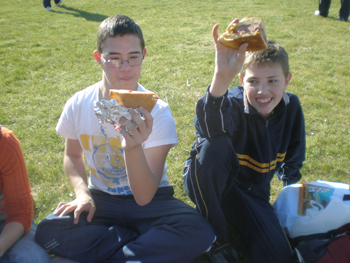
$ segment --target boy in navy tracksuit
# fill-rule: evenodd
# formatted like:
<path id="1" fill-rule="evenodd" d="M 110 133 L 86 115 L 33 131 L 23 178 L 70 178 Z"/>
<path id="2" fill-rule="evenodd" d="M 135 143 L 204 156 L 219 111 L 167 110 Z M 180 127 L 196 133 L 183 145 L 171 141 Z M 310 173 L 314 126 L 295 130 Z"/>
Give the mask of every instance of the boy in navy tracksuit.
<path id="1" fill-rule="evenodd" d="M 212 262 L 238 262 L 237 255 L 227 240 L 228 233 L 227 222 L 235 226 L 243 237 L 250 263 L 284 263 L 293 262 L 292 251 L 282 228 L 269 201 L 270 195 L 270 182 L 275 172 L 285 184 L 294 183 L 301 179 L 300 169 L 305 158 L 305 132 L 302 108 L 296 95 L 284 92 L 291 78 L 286 51 L 280 45 L 268 40 L 268 49 L 261 51 L 245 53 L 248 43 L 242 44 L 239 50 L 233 50 L 218 43 L 218 24 L 213 27 L 213 36 L 216 47 L 216 65 L 212 82 L 203 98 L 197 103 L 197 116 L 194 121 L 198 140 L 194 143 L 190 156 L 185 163 L 184 174 L 185 189 L 197 208 L 211 223 L 218 238 L 209 254 Z M 230 83 L 241 69 L 239 78 L 243 86 L 228 90 Z M 232 22 L 238 22 L 237 18 Z"/>

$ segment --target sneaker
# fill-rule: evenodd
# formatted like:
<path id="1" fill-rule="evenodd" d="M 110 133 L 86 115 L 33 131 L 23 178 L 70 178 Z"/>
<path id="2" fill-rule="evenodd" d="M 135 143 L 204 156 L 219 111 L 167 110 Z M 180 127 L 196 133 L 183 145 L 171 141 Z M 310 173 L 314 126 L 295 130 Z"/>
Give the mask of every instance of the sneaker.
<path id="1" fill-rule="evenodd" d="M 218 241 L 215 241 L 211 249 L 207 254 L 209 257 L 212 263 L 239 263 L 239 259 L 238 254 L 234 248 L 225 240 L 220 240 L 222 241 L 216 240 Z"/>
<path id="2" fill-rule="evenodd" d="M 314 13 L 315 16 L 319 16 L 326 17 L 328 16 L 321 15 L 320 11 L 318 10 L 317 9 Z"/>
<path id="3" fill-rule="evenodd" d="M 50 6 L 45 7 L 46 10 L 48 11 L 52 11 Z"/>
<path id="4" fill-rule="evenodd" d="M 59 6 L 63 3 L 63 0 L 61 0 L 56 4 L 54 5 Z"/>
<path id="5" fill-rule="evenodd" d="M 343 18 L 343 17 L 339 17 L 335 20 L 347 22 L 348 21 Z"/>

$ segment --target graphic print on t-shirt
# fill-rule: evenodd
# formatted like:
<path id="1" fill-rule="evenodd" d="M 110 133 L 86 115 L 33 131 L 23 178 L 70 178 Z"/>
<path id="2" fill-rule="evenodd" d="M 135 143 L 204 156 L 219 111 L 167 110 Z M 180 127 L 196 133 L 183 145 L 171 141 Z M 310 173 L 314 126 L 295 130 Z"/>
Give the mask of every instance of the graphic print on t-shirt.
<path id="1" fill-rule="evenodd" d="M 108 137 L 104 128 L 101 125 L 101 131 L 104 136 L 98 135 L 94 136 L 84 135 L 80 135 L 81 142 L 85 150 L 92 152 L 92 157 L 95 167 L 89 167 L 94 176 L 109 188 L 106 190 L 115 194 L 125 195 L 132 194 L 128 183 L 124 159 L 123 156 L 123 150 L 121 146 L 121 142 L 120 137 Z"/>

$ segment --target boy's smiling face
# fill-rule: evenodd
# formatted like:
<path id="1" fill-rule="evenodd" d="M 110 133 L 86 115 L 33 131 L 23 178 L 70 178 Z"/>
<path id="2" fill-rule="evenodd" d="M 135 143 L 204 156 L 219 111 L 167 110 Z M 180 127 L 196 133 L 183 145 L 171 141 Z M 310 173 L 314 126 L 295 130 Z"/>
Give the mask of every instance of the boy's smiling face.
<path id="1" fill-rule="evenodd" d="M 263 117 L 267 119 L 270 115 L 275 107 L 278 105 L 282 98 L 284 91 L 288 85 L 291 78 L 291 73 L 288 74 L 287 78 L 286 78 L 280 65 L 276 64 L 271 65 L 267 63 L 259 66 L 253 64 L 246 69 L 244 78 L 240 79 L 244 87 L 248 101 Z"/>

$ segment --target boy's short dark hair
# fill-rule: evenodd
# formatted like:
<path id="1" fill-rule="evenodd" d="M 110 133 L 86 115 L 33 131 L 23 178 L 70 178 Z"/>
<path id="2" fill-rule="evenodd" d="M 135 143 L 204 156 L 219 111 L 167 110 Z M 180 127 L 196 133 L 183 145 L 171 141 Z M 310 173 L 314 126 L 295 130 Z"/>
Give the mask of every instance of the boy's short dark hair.
<path id="1" fill-rule="evenodd" d="M 138 24 L 133 20 L 127 16 L 117 14 L 107 18 L 100 24 L 97 35 L 97 44 L 96 42 L 97 51 L 101 53 L 104 46 L 105 40 L 110 37 L 122 36 L 126 34 L 136 35 L 140 41 L 142 51 L 145 46 L 145 44 L 142 31 Z"/>
<path id="2" fill-rule="evenodd" d="M 241 70 L 240 74 L 242 79 L 244 78 L 245 74 L 247 68 L 252 65 L 256 65 L 259 67 L 266 64 L 271 65 L 275 65 L 277 64 L 281 66 L 284 74 L 287 79 L 290 72 L 289 67 L 288 55 L 286 51 L 282 46 L 271 40 L 268 40 L 267 45 L 267 49 L 261 51 L 251 52 L 247 52 L 246 57 Z"/>

